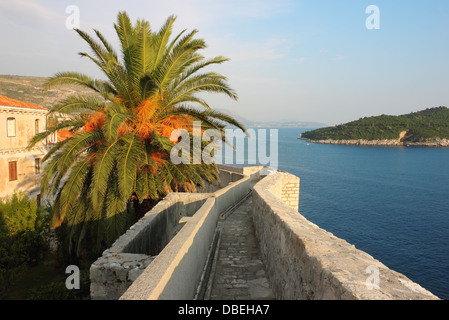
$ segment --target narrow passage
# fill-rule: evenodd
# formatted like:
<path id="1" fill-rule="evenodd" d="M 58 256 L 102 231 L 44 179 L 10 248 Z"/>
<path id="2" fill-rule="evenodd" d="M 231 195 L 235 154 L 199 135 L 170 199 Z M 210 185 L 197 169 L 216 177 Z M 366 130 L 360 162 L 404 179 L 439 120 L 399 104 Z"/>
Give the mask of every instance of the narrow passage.
<path id="1" fill-rule="evenodd" d="M 227 216 L 225 220 L 219 222 L 219 228 L 221 228 L 221 236 L 218 248 L 218 255 L 212 275 L 212 282 L 209 299 L 214 300 L 260 300 L 275 299 L 274 295 L 271 289 L 264 265 L 260 258 L 260 253 L 255 233 L 252 217 L 252 198 L 250 195 L 243 203 Z"/>

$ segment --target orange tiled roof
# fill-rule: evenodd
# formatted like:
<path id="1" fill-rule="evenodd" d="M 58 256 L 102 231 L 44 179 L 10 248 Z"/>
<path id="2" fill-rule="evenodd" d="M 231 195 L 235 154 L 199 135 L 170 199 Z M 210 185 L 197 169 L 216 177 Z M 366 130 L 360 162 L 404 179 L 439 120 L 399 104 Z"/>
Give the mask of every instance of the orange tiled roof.
<path id="1" fill-rule="evenodd" d="M 44 110 L 48 110 L 45 108 L 40 106 L 25 102 L 17 100 L 3 96 L 0 95 L 0 106 L 17 107 L 22 108 L 26 108 Z"/>
<path id="2" fill-rule="evenodd" d="M 57 132 L 57 141 L 59 142 L 71 137 L 75 134 L 73 133 L 68 130 L 66 130 L 62 129 Z"/>

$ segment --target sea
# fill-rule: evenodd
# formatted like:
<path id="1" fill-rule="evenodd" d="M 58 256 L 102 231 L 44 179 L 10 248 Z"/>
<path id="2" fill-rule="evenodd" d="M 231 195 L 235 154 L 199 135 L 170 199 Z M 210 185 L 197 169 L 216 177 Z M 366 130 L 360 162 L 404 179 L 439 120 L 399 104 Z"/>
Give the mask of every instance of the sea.
<path id="1" fill-rule="evenodd" d="M 440 298 L 445 300 L 449 299 L 449 148 L 360 146 L 314 144 L 298 138 L 301 133 L 311 129 L 293 128 L 253 128 L 258 139 L 266 139 L 266 156 L 271 152 L 272 167 L 292 173 L 300 178 L 300 189 L 299 212 L 310 221 L 371 255 L 391 269 L 403 274 Z M 233 159 L 236 165 L 253 165 L 253 158 L 249 164 L 247 154 L 242 161 L 237 156 Z M 262 159 L 266 163 L 267 157 L 259 157 L 257 163 Z"/>

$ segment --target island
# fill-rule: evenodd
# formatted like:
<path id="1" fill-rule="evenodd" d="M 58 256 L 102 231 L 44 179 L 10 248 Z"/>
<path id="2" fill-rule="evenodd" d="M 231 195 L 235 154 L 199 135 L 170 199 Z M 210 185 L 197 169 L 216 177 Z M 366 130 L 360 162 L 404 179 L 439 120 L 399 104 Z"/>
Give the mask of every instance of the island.
<path id="1" fill-rule="evenodd" d="M 334 144 L 357 145 L 401 146 L 418 146 L 441 147 L 449 147 L 449 108 L 441 106 L 440 107 L 430 108 L 420 111 L 397 116 L 391 115 L 384 115 L 369 117 L 365 117 L 358 120 L 330 127 L 326 127 L 304 132 L 301 135 L 298 139 L 304 139 L 311 143 Z"/>

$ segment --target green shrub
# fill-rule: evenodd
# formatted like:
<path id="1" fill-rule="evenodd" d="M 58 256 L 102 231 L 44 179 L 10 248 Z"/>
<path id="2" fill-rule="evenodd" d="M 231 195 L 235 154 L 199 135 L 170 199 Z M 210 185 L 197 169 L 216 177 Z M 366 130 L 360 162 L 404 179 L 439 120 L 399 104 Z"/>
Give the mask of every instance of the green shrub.
<path id="1" fill-rule="evenodd" d="M 23 272 L 27 266 L 35 265 L 41 261 L 48 249 L 48 228 L 47 217 L 44 209 L 38 207 L 35 200 L 30 200 L 26 195 L 18 193 L 3 201 L 0 201 L 0 297 L 5 293 L 10 286 L 18 277 Z"/>
<path id="2" fill-rule="evenodd" d="M 24 193 L 19 193 L 13 195 L 5 200 L 0 202 L 0 231 L 7 235 L 14 235 L 21 232 L 32 231 L 42 231 L 45 224 L 45 219 L 44 210 L 38 207 L 35 200 L 30 200 Z"/>

